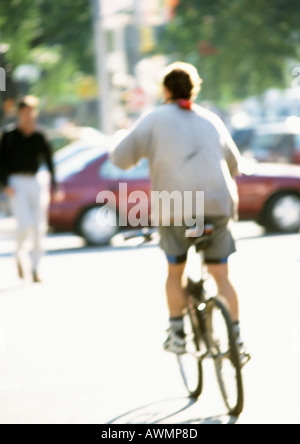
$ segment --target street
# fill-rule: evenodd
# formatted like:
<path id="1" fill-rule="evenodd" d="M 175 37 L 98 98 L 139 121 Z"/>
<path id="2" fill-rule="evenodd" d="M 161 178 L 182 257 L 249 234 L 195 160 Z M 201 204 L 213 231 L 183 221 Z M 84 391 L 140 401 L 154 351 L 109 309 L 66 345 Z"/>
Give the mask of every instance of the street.
<path id="1" fill-rule="evenodd" d="M 209 365 L 205 367 L 204 393 L 196 403 L 187 398 L 174 356 L 162 350 L 168 318 L 164 289 L 167 268 L 163 254 L 155 242 L 146 246 L 137 246 L 135 240 L 125 244 L 118 237 L 110 248 L 86 248 L 80 238 L 70 235 L 50 235 L 46 241 L 47 251 L 42 272 L 44 284 L 33 284 L 29 281 L 22 282 L 17 279 L 13 255 L 14 244 L 12 233 L 1 231 L 0 244 L 0 424 L 27 423 L 86 423 L 90 424 L 119 423 L 229 424 L 300 423 L 300 325 L 300 239 L 299 235 L 274 236 L 265 235 L 258 225 L 249 222 L 235 224 L 234 231 L 239 252 L 231 258 L 232 276 L 240 294 L 242 334 L 253 359 L 244 370 L 245 400 L 244 412 L 237 421 L 228 416 L 220 395 L 213 370 Z"/>

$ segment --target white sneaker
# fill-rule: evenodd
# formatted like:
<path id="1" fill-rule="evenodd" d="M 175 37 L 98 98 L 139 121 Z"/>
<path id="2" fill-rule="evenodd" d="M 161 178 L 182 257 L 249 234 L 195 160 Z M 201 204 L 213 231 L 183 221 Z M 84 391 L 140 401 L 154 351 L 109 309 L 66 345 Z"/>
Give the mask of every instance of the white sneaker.
<path id="1" fill-rule="evenodd" d="M 164 345 L 164 350 L 173 353 L 178 354 L 178 355 L 186 353 L 186 343 L 185 338 L 181 335 L 171 330 L 168 330 L 168 337 L 165 342 Z"/>
<path id="2" fill-rule="evenodd" d="M 243 342 L 241 341 L 239 342 L 238 343 L 238 348 L 240 356 L 240 362 L 242 367 L 243 367 L 251 360 L 251 356 L 247 350 Z"/>

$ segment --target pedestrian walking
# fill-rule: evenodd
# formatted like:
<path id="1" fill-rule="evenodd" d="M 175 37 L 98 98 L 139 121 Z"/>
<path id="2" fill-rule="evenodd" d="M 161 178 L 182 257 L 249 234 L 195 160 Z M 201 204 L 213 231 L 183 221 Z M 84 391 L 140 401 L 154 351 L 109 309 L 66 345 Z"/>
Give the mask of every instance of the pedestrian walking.
<path id="1" fill-rule="evenodd" d="M 34 282 L 41 282 L 40 271 L 40 264 L 43 253 L 43 242 L 48 226 L 48 211 L 50 200 L 50 186 L 55 187 L 55 178 L 51 147 L 44 135 L 37 127 L 38 107 L 39 100 L 32 96 L 26 96 L 18 103 L 18 122 L 15 128 L 3 133 L 0 144 L 0 184 L 3 188 L 5 194 L 9 199 L 12 213 L 17 221 L 16 246 L 16 259 L 19 278 L 24 279 L 25 244 L 30 237 L 32 241 L 31 261 L 32 265 L 32 277 Z"/>

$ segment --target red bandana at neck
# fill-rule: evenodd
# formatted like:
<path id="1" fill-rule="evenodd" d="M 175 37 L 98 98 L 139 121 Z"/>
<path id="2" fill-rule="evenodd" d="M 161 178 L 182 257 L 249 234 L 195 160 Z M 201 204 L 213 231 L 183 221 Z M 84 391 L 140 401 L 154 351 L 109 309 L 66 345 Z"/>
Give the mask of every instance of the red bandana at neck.
<path id="1" fill-rule="evenodd" d="M 183 109 L 190 110 L 192 109 L 193 102 L 189 100 L 185 99 L 179 99 L 177 102 L 179 107 Z"/>

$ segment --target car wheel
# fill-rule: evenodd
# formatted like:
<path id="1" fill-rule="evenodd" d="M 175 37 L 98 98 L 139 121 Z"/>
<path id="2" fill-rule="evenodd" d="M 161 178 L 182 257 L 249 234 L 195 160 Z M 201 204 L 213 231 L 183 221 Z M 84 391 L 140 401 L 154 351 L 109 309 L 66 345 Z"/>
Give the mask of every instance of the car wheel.
<path id="1" fill-rule="evenodd" d="M 275 197 L 270 201 L 266 208 L 265 217 L 265 222 L 264 224 L 268 231 L 286 233 L 294 233 L 299 231 L 300 227 L 300 196 L 290 193 L 286 193 Z"/>
<path id="2" fill-rule="evenodd" d="M 84 237 L 88 244 L 92 245 L 99 246 L 107 245 L 110 241 L 114 235 L 118 234 L 119 228 L 117 222 L 117 217 L 113 209 L 108 208 L 106 207 L 104 211 L 98 206 L 87 209 L 83 214 L 80 219 L 78 228 L 79 230 L 79 234 Z"/>

